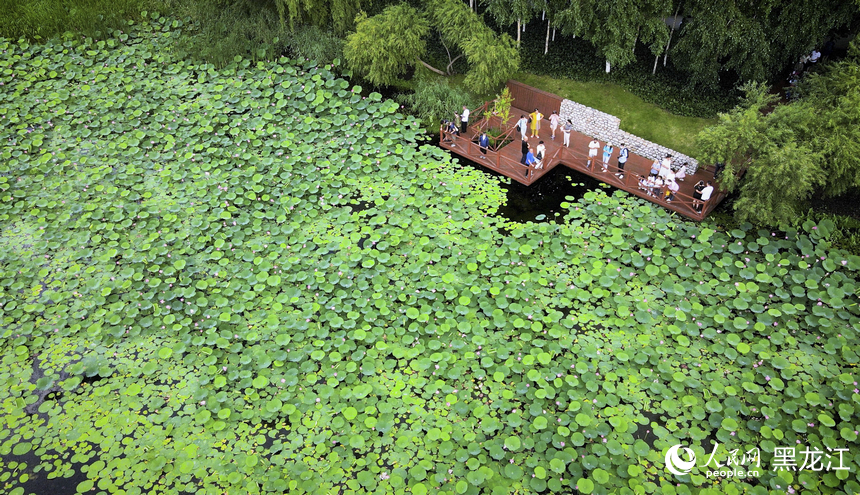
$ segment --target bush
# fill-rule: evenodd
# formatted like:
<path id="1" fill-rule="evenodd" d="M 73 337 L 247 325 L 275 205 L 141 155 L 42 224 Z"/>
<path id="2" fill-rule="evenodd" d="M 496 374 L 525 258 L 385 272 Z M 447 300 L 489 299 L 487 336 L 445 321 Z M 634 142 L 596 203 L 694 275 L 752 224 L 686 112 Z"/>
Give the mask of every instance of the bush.
<path id="1" fill-rule="evenodd" d="M 464 105 L 472 109 L 474 103 L 470 94 L 462 88 L 449 86 L 447 79 L 420 79 L 416 83 L 413 94 L 399 95 L 398 100 L 409 107 L 414 115 L 418 116 L 426 128 L 430 130 L 437 130 L 441 119 L 452 119 L 455 113 L 459 113 Z M 472 119 L 480 117 L 476 115 Z"/>
<path id="2" fill-rule="evenodd" d="M 342 59 L 343 55 L 343 40 L 330 31 L 323 30 L 315 26 L 297 26 L 292 33 L 288 34 L 286 44 L 292 56 L 296 58 L 304 58 L 316 61 L 322 63 L 329 63 L 336 59 Z"/>

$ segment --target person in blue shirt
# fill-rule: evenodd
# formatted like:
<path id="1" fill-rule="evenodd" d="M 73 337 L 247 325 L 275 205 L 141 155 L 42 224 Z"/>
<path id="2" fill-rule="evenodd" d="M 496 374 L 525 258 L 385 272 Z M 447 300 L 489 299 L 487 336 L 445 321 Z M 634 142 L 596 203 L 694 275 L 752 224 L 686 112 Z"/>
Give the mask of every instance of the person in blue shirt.
<path id="1" fill-rule="evenodd" d="M 525 172 L 525 176 L 528 177 L 529 168 L 534 167 L 537 163 L 537 159 L 534 154 L 533 149 L 530 145 L 526 156 L 525 164 L 528 167 Z"/>
<path id="2" fill-rule="evenodd" d="M 484 159 L 489 145 L 489 139 L 486 132 L 482 132 L 479 138 L 478 143 L 482 154 L 479 158 Z"/>
<path id="3" fill-rule="evenodd" d="M 607 142 L 603 149 L 603 155 L 602 157 L 603 167 L 602 171 L 604 172 L 608 171 L 608 167 L 610 158 L 614 149 L 611 143 Z"/>

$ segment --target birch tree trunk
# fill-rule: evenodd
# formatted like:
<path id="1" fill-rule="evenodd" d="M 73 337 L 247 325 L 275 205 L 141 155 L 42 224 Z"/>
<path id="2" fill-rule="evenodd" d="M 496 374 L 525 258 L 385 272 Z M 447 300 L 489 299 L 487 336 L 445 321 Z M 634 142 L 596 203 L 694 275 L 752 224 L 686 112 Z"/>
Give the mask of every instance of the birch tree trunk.
<path id="1" fill-rule="evenodd" d="M 668 52 L 677 22 L 677 17 L 681 7 L 682 2 L 679 3 L 672 21 L 672 29 L 670 32 L 670 36 L 667 42 L 667 44 L 664 52 L 663 65 L 665 67 L 667 62 Z"/>
<path id="2" fill-rule="evenodd" d="M 520 47 L 521 35 L 521 30 L 522 32 L 521 25 L 521 19 L 517 19 L 517 45 L 518 49 Z"/>
<path id="3" fill-rule="evenodd" d="M 545 48 L 544 54 L 545 56 L 548 52 L 549 43 L 550 39 L 550 23 L 551 22 L 547 21 L 547 31 L 546 35 Z"/>

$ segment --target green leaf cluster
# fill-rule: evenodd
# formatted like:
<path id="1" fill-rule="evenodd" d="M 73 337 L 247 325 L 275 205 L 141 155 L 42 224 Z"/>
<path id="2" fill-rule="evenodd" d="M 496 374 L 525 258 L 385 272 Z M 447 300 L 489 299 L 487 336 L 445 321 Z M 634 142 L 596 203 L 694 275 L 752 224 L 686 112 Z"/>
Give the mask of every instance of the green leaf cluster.
<path id="1" fill-rule="evenodd" d="M 418 63 L 430 66 L 419 58 L 425 55 L 427 38 L 431 26 L 440 33 L 443 44 L 447 42 L 462 51 L 470 66 L 464 83 L 469 89 L 478 94 L 488 93 L 504 83 L 519 67 L 519 53 L 509 35 L 496 33 L 485 24 L 481 18 L 463 3 L 455 0 L 441 0 L 426 3 L 424 12 L 404 3 L 387 7 L 382 13 L 369 18 L 363 13 L 357 18 L 356 31 L 347 37 L 344 53 L 349 67 L 374 85 L 391 85 L 408 69 Z M 436 73 L 446 73 L 431 67 Z"/>

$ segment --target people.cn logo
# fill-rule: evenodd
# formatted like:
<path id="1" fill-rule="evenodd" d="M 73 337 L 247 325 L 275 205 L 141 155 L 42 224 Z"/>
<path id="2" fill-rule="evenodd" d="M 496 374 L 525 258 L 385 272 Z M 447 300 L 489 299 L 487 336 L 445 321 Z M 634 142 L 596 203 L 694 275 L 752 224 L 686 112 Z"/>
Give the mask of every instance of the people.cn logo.
<path id="1" fill-rule="evenodd" d="M 690 473 L 696 462 L 696 457 L 694 452 L 690 449 L 677 444 L 671 447 L 667 452 L 665 458 L 667 469 L 672 473 L 679 476 Z M 682 459 L 679 452 L 682 448 L 684 452 L 691 460 L 687 461 Z"/>

